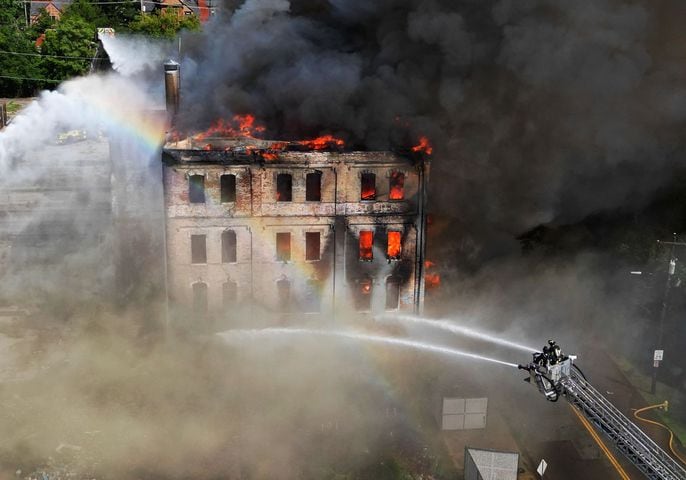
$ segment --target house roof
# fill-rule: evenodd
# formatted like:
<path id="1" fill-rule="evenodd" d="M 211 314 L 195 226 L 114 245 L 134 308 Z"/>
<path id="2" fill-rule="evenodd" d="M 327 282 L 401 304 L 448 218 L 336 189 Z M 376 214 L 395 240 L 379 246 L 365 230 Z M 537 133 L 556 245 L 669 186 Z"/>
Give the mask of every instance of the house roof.
<path id="1" fill-rule="evenodd" d="M 65 7 L 71 3 L 71 0 L 31 0 L 30 7 L 30 16 L 38 15 L 41 9 L 46 8 L 50 3 L 61 12 L 63 12 Z"/>

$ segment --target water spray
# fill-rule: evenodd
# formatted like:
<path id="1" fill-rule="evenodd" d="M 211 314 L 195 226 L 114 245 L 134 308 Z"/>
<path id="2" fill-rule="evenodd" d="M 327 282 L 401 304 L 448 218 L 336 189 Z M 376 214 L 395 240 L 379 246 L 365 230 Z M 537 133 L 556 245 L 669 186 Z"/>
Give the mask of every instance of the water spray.
<path id="1" fill-rule="evenodd" d="M 480 331 L 470 328 L 456 325 L 452 322 L 445 320 L 438 320 L 430 319 L 408 315 L 391 315 L 386 314 L 376 318 L 379 320 L 384 321 L 394 320 L 405 323 L 410 323 L 448 331 L 452 333 L 469 337 L 527 352 L 532 353 L 537 351 L 537 349 L 511 341 L 496 337 L 495 335 Z"/>
<path id="2" fill-rule="evenodd" d="M 246 329 L 230 330 L 217 334 L 228 341 L 242 339 L 247 337 L 264 336 L 298 335 L 303 336 L 320 336 L 349 339 L 404 347 L 451 356 L 457 356 L 479 360 L 517 368 L 517 364 L 447 347 L 406 339 L 347 331 L 336 331 L 298 328 L 266 328 L 264 329 Z"/>

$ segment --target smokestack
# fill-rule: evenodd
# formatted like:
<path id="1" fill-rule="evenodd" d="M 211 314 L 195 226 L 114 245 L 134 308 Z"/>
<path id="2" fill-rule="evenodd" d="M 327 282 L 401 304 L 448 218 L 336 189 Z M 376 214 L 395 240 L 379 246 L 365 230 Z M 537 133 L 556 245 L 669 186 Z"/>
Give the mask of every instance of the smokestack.
<path id="1" fill-rule="evenodd" d="M 180 93 L 180 65 L 176 62 L 170 59 L 164 63 L 165 77 L 165 86 L 166 108 L 169 116 L 173 119 L 177 112 L 179 107 Z"/>

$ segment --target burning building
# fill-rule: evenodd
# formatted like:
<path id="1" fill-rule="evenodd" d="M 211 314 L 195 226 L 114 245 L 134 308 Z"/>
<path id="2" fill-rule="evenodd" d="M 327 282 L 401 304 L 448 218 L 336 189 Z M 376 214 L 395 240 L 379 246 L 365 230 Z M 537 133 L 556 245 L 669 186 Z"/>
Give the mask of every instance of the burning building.
<path id="1" fill-rule="evenodd" d="M 303 314 L 331 318 L 338 312 L 369 314 L 391 311 L 421 312 L 423 305 L 424 286 L 423 271 L 424 262 L 428 160 L 423 152 L 346 151 L 342 141 L 331 136 L 305 141 L 275 141 L 258 139 L 263 130 L 249 114 L 220 123 L 203 134 L 167 142 L 162 152 L 166 225 L 167 282 L 169 299 L 177 311 L 194 312 L 193 318 L 230 316 L 239 305 L 259 305 L 281 319 Z M 179 93 L 172 90 L 179 83 L 173 79 L 174 66 L 168 67 L 167 96 L 169 111 L 174 112 Z"/>

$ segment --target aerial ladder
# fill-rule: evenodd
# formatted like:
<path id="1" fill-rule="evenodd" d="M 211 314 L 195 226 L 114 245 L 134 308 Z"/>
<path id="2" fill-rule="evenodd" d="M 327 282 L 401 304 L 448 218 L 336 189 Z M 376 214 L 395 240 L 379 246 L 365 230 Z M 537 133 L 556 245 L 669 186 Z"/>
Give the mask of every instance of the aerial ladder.
<path id="1" fill-rule="evenodd" d="M 555 402 L 562 396 L 585 417 L 611 440 L 619 451 L 623 453 L 649 480 L 686 480 L 686 470 L 613 405 L 589 383 L 581 371 L 574 363 L 576 357 L 563 355 L 558 345 L 552 339 L 547 346 L 543 347 L 543 351 L 534 353 L 532 362 L 525 365 L 519 365 L 519 369 L 528 370 L 529 376 L 525 380 L 534 384 L 547 400 Z"/>

